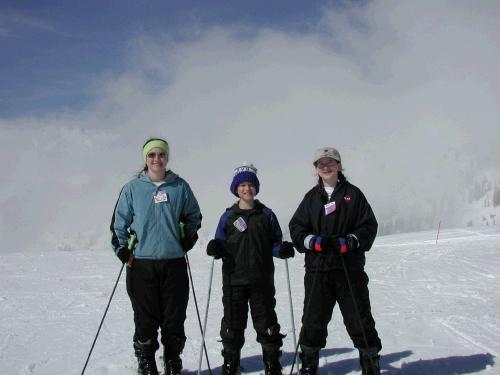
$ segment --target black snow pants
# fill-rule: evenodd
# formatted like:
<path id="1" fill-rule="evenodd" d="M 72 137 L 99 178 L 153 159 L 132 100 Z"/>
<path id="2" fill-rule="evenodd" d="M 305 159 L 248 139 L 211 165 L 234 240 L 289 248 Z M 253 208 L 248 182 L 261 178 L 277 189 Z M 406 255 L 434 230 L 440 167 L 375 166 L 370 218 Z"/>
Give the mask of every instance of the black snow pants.
<path id="1" fill-rule="evenodd" d="M 244 334 L 247 325 L 248 311 L 249 305 L 254 328 L 257 333 L 257 340 L 262 346 L 265 351 L 279 350 L 283 344 L 280 328 L 275 310 L 276 301 L 275 298 L 275 289 L 273 284 L 265 285 L 231 285 L 228 283 L 223 283 L 223 304 L 224 314 L 221 323 L 221 329 L 220 333 L 223 345 L 225 351 L 231 352 L 240 351 L 245 341 Z"/>
<path id="2" fill-rule="evenodd" d="M 164 353 L 168 356 L 175 356 L 181 353 L 184 347 L 186 339 L 184 328 L 184 324 L 186 317 L 186 312 L 189 296 L 189 284 L 185 257 L 175 259 L 154 260 L 144 259 L 134 259 L 132 267 L 127 269 L 127 291 L 131 301 L 134 313 L 135 331 L 133 340 L 136 353 L 143 355 L 153 355 L 159 347 L 157 337 L 159 327 L 161 330 L 161 341 L 164 347 Z"/>
<path id="3" fill-rule="evenodd" d="M 333 310 L 336 303 L 339 305 L 348 334 L 357 349 L 381 349 L 381 342 L 375 327 L 375 322 L 371 313 L 368 285 L 369 278 L 362 269 L 349 270 L 348 272 L 359 314 L 362 326 L 360 326 L 344 270 L 335 269 L 327 271 L 319 272 L 307 270 L 304 278 L 305 290 L 305 296 L 302 323 L 302 330 L 300 336 L 300 344 L 316 351 L 325 347 L 328 333 L 327 326 L 331 319 Z M 366 335 L 368 347 L 363 336 L 362 327 Z"/>

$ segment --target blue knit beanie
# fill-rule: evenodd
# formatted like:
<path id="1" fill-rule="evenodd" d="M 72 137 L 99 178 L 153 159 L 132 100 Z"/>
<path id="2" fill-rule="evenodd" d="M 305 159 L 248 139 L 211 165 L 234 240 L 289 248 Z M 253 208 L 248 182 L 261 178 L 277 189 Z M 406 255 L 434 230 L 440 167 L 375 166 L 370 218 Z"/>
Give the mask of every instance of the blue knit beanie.
<path id="1" fill-rule="evenodd" d="M 246 164 L 235 169 L 233 178 L 232 182 L 230 186 L 230 190 L 237 198 L 238 196 L 237 191 L 238 185 L 244 182 L 248 182 L 253 184 L 256 190 L 256 194 L 258 194 L 260 185 L 257 175 L 257 169 L 251 164 Z"/>

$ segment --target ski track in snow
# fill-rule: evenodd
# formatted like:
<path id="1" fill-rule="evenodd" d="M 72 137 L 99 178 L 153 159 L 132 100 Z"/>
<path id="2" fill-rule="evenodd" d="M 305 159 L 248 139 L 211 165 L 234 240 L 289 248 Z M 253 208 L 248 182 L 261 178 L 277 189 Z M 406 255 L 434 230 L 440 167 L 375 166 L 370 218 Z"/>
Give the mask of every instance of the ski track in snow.
<path id="1" fill-rule="evenodd" d="M 0 346 L 0 358 L 5 359 L 6 355 L 5 357 L 6 350 L 8 347 L 10 342 L 12 342 L 14 338 L 14 335 L 9 333 L 4 337 Z"/>
<path id="2" fill-rule="evenodd" d="M 490 348 L 483 345 L 469 336 L 451 326 L 448 322 L 442 320 L 441 324 L 448 329 L 468 342 L 482 350 L 495 356 L 496 357 L 498 357 L 498 353 L 494 350 Z"/>
<path id="3" fill-rule="evenodd" d="M 367 272 L 370 278 L 370 292 L 373 312 L 383 344 L 382 359 L 383 374 L 410 375 L 499 374 L 500 368 L 494 362 L 500 351 L 500 228 L 484 228 L 443 230 L 436 245 L 436 233 L 431 231 L 379 237 L 367 257 Z M 119 270 L 119 263 L 109 248 L 98 252 L 48 251 L 44 253 L 4 253 L 0 266 L 0 375 L 35 375 L 80 374 Z M 133 331 L 132 312 L 122 276 L 87 368 L 86 374 L 104 375 L 135 374 L 136 364 L 131 343 Z M 327 346 L 321 351 L 320 374 L 344 375 L 360 373 L 356 352 L 346 332 L 337 306 L 330 324 Z M 214 374 L 219 373 L 222 361 L 218 339 L 222 309 L 221 298 L 221 263 L 216 261 L 214 271 L 206 338 L 209 359 Z M 284 341 L 282 361 L 285 375 L 290 371 L 294 348 L 284 261 L 276 259 L 276 309 L 283 332 L 288 334 Z M 203 319 L 208 289 L 208 278 L 211 260 L 200 245 L 188 253 L 200 311 Z M 197 370 L 201 338 L 191 293 L 186 322 L 187 343 L 182 357 L 186 375 L 194 375 Z M 288 260 L 295 318 L 295 334 L 299 336 L 303 299 L 303 255 Z M 241 360 L 247 374 L 262 374 L 261 351 L 250 318 Z M 207 365 L 203 357 L 202 375 L 208 375 Z M 157 353 L 157 364 L 161 367 L 161 349 Z"/>

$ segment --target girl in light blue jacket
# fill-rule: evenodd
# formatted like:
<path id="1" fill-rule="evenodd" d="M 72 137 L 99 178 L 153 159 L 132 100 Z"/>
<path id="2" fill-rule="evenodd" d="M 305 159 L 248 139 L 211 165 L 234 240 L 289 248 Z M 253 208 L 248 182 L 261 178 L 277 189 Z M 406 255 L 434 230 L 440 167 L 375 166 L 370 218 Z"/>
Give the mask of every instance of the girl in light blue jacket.
<path id="1" fill-rule="evenodd" d="M 158 374 L 155 359 L 155 353 L 159 346 L 157 338 L 159 327 L 161 330 L 161 341 L 164 347 L 164 360 L 165 374 L 170 375 L 180 374 L 182 367 L 180 356 L 186 340 L 184 326 L 189 295 L 189 284 L 185 257 L 185 253 L 193 247 L 198 237 L 197 232 L 201 225 L 201 213 L 196 199 L 187 182 L 167 168 L 169 157 L 169 145 L 164 139 L 150 139 L 143 145 L 143 156 L 145 165 L 141 173 L 123 187 L 114 211 L 110 227 L 112 234 L 112 245 L 116 255 L 123 263 L 127 263 L 127 291 L 131 301 L 134 313 L 135 331 L 133 341 L 134 350 L 138 360 L 138 374 Z M 127 247 L 131 233 L 136 233 L 137 241 L 132 254 Z M 183 223 L 183 236 L 181 236 L 180 223 Z"/>

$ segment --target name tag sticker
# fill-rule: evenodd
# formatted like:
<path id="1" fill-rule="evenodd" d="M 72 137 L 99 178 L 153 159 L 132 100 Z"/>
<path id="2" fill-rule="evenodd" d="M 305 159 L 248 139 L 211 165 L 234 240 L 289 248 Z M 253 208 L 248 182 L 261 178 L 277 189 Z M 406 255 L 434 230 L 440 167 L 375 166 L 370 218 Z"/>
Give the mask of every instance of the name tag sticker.
<path id="1" fill-rule="evenodd" d="M 336 202 L 334 201 L 329 203 L 324 206 L 325 211 L 325 215 L 328 215 L 336 211 Z"/>
<path id="2" fill-rule="evenodd" d="M 159 190 L 154 196 L 154 199 L 155 203 L 167 202 L 168 200 L 167 192 L 163 190 Z"/>
<path id="3" fill-rule="evenodd" d="M 247 228 L 247 224 L 246 223 L 242 217 L 239 217 L 233 224 L 240 232 L 244 232 Z"/>

